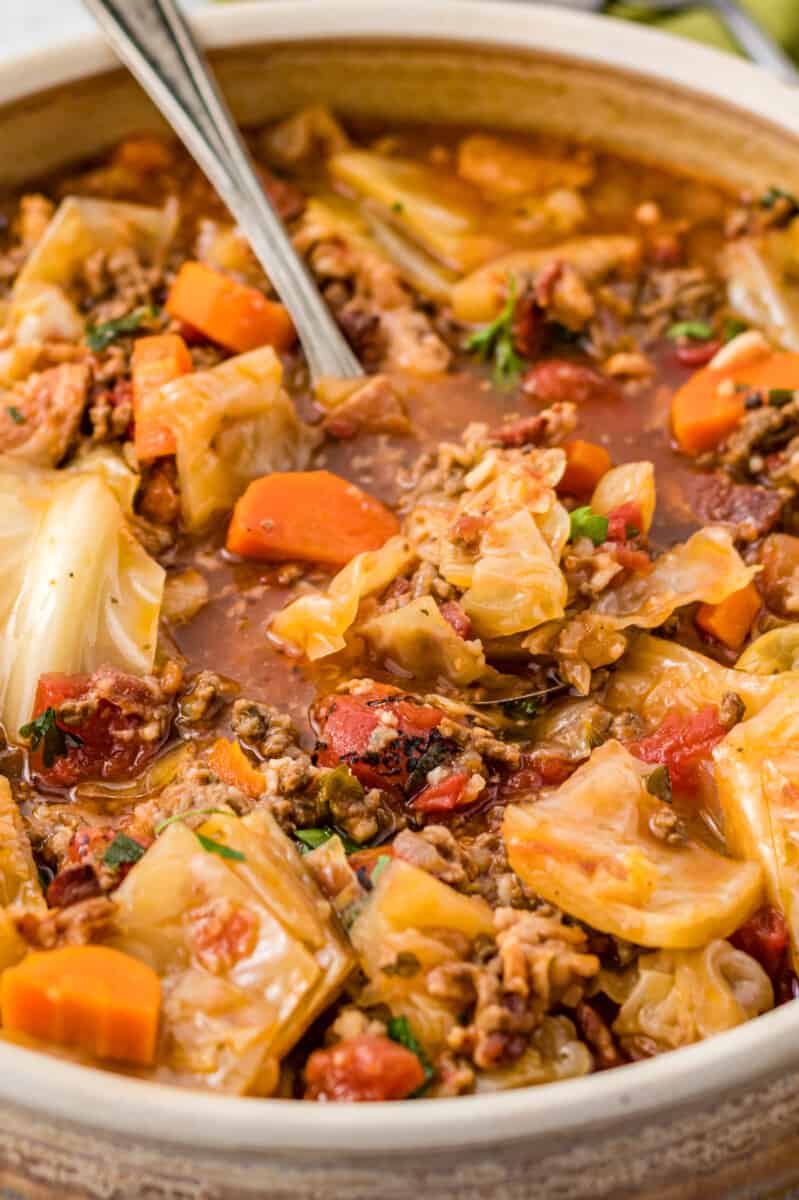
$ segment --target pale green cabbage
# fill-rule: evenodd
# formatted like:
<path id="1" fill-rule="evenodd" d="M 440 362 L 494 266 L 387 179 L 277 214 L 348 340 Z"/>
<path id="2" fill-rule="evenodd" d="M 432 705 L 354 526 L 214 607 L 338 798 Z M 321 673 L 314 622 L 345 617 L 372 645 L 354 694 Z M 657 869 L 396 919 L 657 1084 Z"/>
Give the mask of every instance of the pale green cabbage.
<path id="1" fill-rule="evenodd" d="M 85 461 L 69 471 L 37 471 L 0 459 L 0 715 L 11 737 L 30 719 L 39 675 L 49 672 L 90 672 L 105 664 L 139 675 L 151 670 L 154 658 L 165 573 L 130 533 L 122 506 L 130 495 L 128 482 L 104 452 L 91 471 Z"/>
<path id="2" fill-rule="evenodd" d="M 430 597 L 416 599 L 390 612 L 371 619 L 358 627 L 358 631 L 378 656 L 399 666 L 417 679 L 435 680 L 444 678 L 459 686 L 466 686 L 496 673 L 487 667 L 482 646 L 479 640 L 467 641 L 460 637 L 442 615 L 435 601 Z"/>

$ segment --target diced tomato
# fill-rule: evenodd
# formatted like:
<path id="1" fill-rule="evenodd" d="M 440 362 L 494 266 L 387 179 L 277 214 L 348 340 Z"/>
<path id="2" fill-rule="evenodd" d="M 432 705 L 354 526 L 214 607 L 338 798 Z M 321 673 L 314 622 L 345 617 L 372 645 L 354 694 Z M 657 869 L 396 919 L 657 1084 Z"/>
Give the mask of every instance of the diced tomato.
<path id="1" fill-rule="evenodd" d="M 383 685 L 375 685 L 367 694 L 333 694 L 323 699 L 312 714 L 313 723 L 318 730 L 316 761 L 323 766 L 334 766 L 341 762 L 346 763 L 361 782 L 368 787 L 404 789 L 415 764 L 428 747 L 432 731 L 439 725 L 444 715 L 439 709 L 419 703 L 405 696 L 398 689 Z M 380 746 L 378 731 L 382 724 L 381 714 L 387 714 L 390 723 L 385 726 L 387 730 L 396 730 L 397 736 Z"/>
<path id="2" fill-rule="evenodd" d="M 766 905 L 755 912 L 729 939 L 733 945 L 757 960 L 773 981 L 783 974 L 786 963 L 786 955 L 789 941 L 787 925 L 782 913 L 771 905 Z"/>
<path id="3" fill-rule="evenodd" d="M 146 703 L 147 695 L 139 679 L 114 672 L 114 684 L 119 703 L 106 698 L 99 699 L 95 707 L 79 725 L 67 725 L 57 720 L 58 728 L 67 736 L 64 754 L 60 755 L 49 765 L 45 765 L 42 745 L 31 756 L 32 767 L 39 780 L 46 786 L 69 787 L 86 778 L 117 779 L 130 773 L 154 754 L 160 745 L 158 741 L 144 741 L 137 735 L 142 723 L 141 714 L 131 711 L 132 705 Z M 54 673 L 41 676 L 37 689 L 33 713 L 34 720 L 52 707 L 57 712 L 66 701 L 84 699 L 90 694 L 94 677 L 83 674 L 70 675 Z"/>
<path id="4" fill-rule="evenodd" d="M 676 791 L 693 792 L 700 786 L 700 774 L 703 764 L 709 761 L 712 750 L 728 732 L 728 726 L 721 721 L 717 707 L 708 706 L 689 716 L 670 714 L 653 734 L 635 743 L 631 743 L 628 748 L 632 754 L 646 762 L 664 764 L 668 767 L 672 786 Z"/>
<path id="5" fill-rule="evenodd" d="M 579 764 L 551 755 L 533 754 L 523 756 L 520 768 L 507 776 L 500 789 L 500 795 L 511 799 L 520 798 L 523 793 L 537 792 L 543 788 L 556 786 L 565 781 L 574 771 Z"/>
<path id="6" fill-rule="evenodd" d="M 679 339 L 675 347 L 675 356 L 680 364 L 688 367 L 695 368 L 707 365 L 714 357 L 721 347 L 722 343 L 717 339 L 701 342 L 684 339 Z"/>
<path id="7" fill-rule="evenodd" d="M 611 510 L 608 516 L 608 526 L 607 541 L 624 542 L 641 534 L 643 527 L 643 519 L 640 505 L 635 501 L 628 501 Z"/>
<path id="8" fill-rule="evenodd" d="M 450 600 L 441 605 L 440 610 L 441 614 L 460 638 L 467 640 L 472 636 L 472 625 L 470 619 L 458 601 Z"/>
<path id="9" fill-rule="evenodd" d="M 357 1102 L 399 1100 L 406 1098 L 421 1087 L 425 1080 L 425 1074 L 418 1056 L 384 1036 L 364 1034 L 341 1042 L 329 1049 L 318 1050 L 311 1054 L 306 1065 L 306 1082 L 305 1099 L 332 1102 Z"/>
<path id="10" fill-rule="evenodd" d="M 457 772 L 438 783 L 426 786 L 415 798 L 409 806 L 415 811 L 431 814 L 437 814 L 451 812 L 463 806 L 463 793 L 469 778 L 468 772 Z"/>
<path id="11" fill-rule="evenodd" d="M 560 359 L 549 359 L 534 365 L 521 382 L 523 391 L 548 405 L 557 402 L 570 401 L 579 405 L 590 402 L 616 398 L 621 395 L 620 389 L 613 379 L 588 365 Z"/>
<path id="12" fill-rule="evenodd" d="M 647 553 L 626 542 L 620 542 L 615 545 L 613 553 L 620 566 L 631 573 L 648 573 L 653 567 L 652 561 Z"/>

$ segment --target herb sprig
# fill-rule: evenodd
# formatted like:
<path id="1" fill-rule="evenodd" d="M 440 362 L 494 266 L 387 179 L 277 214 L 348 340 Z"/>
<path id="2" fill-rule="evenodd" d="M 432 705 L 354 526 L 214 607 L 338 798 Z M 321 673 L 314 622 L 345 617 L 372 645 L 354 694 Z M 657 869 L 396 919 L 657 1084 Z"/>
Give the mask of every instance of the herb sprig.
<path id="1" fill-rule="evenodd" d="M 678 340 L 685 339 L 702 342 L 711 340 L 714 336 L 715 332 L 713 328 L 709 323 L 702 321 L 683 321 L 676 323 L 669 327 L 666 336 L 671 340 Z"/>
<path id="2" fill-rule="evenodd" d="M 51 706 L 30 722 L 19 728 L 19 735 L 29 741 L 31 750 L 35 752 L 42 746 L 42 758 L 45 769 L 53 766 L 57 758 L 66 757 L 70 749 L 82 746 L 84 741 L 72 732 L 61 728 L 57 723 L 57 714 L 55 709 Z"/>
<path id="3" fill-rule="evenodd" d="M 120 336 L 138 331 L 146 321 L 151 320 L 159 315 L 159 310 L 152 306 L 144 306 L 118 318 L 106 321 L 89 327 L 86 334 L 86 341 L 90 350 L 96 353 L 104 351 Z"/>
<path id="4" fill-rule="evenodd" d="M 205 851 L 216 854 L 221 858 L 233 861 L 246 861 L 246 855 L 240 851 L 199 833 L 194 830 L 195 836 Z M 156 837 L 160 836 L 163 831 L 171 825 L 180 822 L 184 822 L 188 817 L 217 815 L 230 816 L 230 812 L 226 810 L 217 808 L 201 808 L 175 814 L 161 822 L 155 827 Z"/>
<path id="5" fill-rule="evenodd" d="M 346 854 L 354 853 L 362 847 L 331 826 L 323 826 L 296 830 L 293 835 L 296 841 L 300 843 L 299 847 L 300 853 L 304 855 L 325 844 L 337 835 L 341 840 Z"/>
<path id="6" fill-rule="evenodd" d="M 103 864 L 112 869 L 118 869 L 121 865 L 134 864 L 140 860 L 146 852 L 145 847 L 120 831 L 108 846 L 103 856 Z"/>
<path id="7" fill-rule="evenodd" d="M 425 1079 L 421 1086 L 412 1094 L 411 1098 L 416 1098 L 424 1094 L 434 1077 L 435 1072 L 423 1048 L 418 1041 L 410 1026 L 408 1019 L 404 1016 L 390 1018 L 387 1024 L 387 1034 L 390 1039 L 416 1055 L 423 1069 Z"/>
<path id="8" fill-rule="evenodd" d="M 499 387 L 507 387 L 514 383 L 524 368 L 524 362 L 516 353 L 514 346 L 514 335 L 513 328 L 515 316 L 517 293 L 515 276 L 510 276 L 507 300 L 498 316 L 491 322 L 470 336 L 464 345 L 467 352 L 476 354 L 481 361 L 494 360 L 493 381 Z"/>

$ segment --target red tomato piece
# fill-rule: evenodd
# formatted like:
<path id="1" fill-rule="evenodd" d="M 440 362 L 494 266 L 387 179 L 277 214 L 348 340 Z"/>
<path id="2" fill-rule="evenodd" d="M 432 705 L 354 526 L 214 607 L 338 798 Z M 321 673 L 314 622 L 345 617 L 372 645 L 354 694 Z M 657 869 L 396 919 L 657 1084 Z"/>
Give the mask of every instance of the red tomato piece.
<path id="1" fill-rule="evenodd" d="M 365 848 L 357 851 L 348 856 L 348 862 L 353 871 L 365 869 L 369 875 L 381 857 L 394 858 L 394 847 L 390 844 L 383 845 Z"/>
<path id="2" fill-rule="evenodd" d="M 613 399 L 620 396 L 620 389 L 613 379 L 590 366 L 560 359 L 549 359 L 534 365 L 522 381 L 522 390 L 547 405 L 557 402 L 570 401 L 579 405 L 599 400 Z"/>
<path id="3" fill-rule="evenodd" d="M 631 743 L 628 748 L 632 754 L 646 762 L 664 764 L 668 767 L 672 785 L 675 790 L 686 792 L 695 791 L 699 786 L 701 765 L 708 761 L 712 750 L 728 732 L 728 728 L 720 719 L 718 709 L 713 706 L 708 706 L 689 716 L 670 714 L 653 734 L 635 743 Z"/>
<path id="4" fill-rule="evenodd" d="M 426 786 L 415 798 L 409 806 L 415 811 L 431 814 L 441 814 L 453 811 L 463 806 L 463 792 L 469 777 L 468 772 L 457 772 L 438 783 Z"/>
<path id="5" fill-rule="evenodd" d="M 411 1051 L 383 1036 L 366 1034 L 341 1042 L 329 1049 L 318 1050 L 311 1054 L 306 1065 L 306 1082 L 305 1099 L 332 1102 L 353 1101 L 357 1102 L 398 1100 L 405 1099 L 420 1088 L 425 1080 L 425 1074 L 418 1057 Z"/>
<path id="6" fill-rule="evenodd" d="M 367 694 L 333 694 L 322 700 L 313 713 L 314 724 L 318 728 L 317 761 L 321 766 L 335 766 L 340 762 L 346 763 L 357 778 L 367 787 L 404 789 L 415 763 L 428 746 L 431 733 L 443 719 L 443 712 L 405 697 L 398 689 L 376 684 Z M 388 714 L 393 723 L 386 725 L 386 729 L 395 729 L 398 735 L 380 748 L 370 748 L 374 743 L 373 737 L 382 723 L 381 714 Z"/>
<path id="7" fill-rule="evenodd" d="M 467 640 L 472 636 L 472 622 L 458 601 L 450 600 L 441 605 L 440 610 L 441 614 L 460 638 Z"/>
<path id="8" fill-rule="evenodd" d="M 771 905 L 766 905 L 755 912 L 729 939 L 733 945 L 757 960 L 772 980 L 778 978 L 784 970 L 789 939 L 787 925 L 782 913 Z"/>
<path id="9" fill-rule="evenodd" d="M 702 342 L 692 341 L 688 339 L 680 339 L 675 346 L 675 356 L 680 364 L 688 367 L 695 368 L 707 365 L 714 357 L 721 347 L 722 342 L 718 339 Z"/>
<path id="10" fill-rule="evenodd" d="M 607 541 L 624 542 L 641 534 L 643 530 L 643 518 L 640 506 L 636 501 L 628 501 L 609 511 L 608 517 L 608 526 Z"/>
<path id="11" fill-rule="evenodd" d="M 142 722 L 142 706 L 153 701 L 142 681 L 132 676 L 104 671 L 93 677 L 85 674 L 68 675 L 55 673 L 42 675 L 38 684 L 33 713 L 34 720 L 51 708 L 57 711 L 68 700 L 80 700 L 88 697 L 93 687 L 93 680 L 102 675 L 106 682 L 113 677 L 113 685 L 108 694 L 116 699 L 102 697 L 78 725 L 67 725 L 57 719 L 56 724 L 65 734 L 74 736 L 72 742 L 67 736 L 66 753 L 55 758 L 51 765 L 45 765 L 42 745 L 30 757 L 37 778 L 47 786 L 70 787 L 87 778 L 117 779 L 127 775 L 156 753 L 160 743 L 156 741 L 143 741 L 137 734 Z"/>

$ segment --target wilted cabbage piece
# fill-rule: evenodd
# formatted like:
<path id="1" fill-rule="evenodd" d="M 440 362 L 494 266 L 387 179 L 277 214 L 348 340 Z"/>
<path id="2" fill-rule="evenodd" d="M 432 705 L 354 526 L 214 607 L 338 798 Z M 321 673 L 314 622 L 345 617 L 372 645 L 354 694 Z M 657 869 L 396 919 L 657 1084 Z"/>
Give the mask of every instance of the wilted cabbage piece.
<path id="1" fill-rule="evenodd" d="M 459 686 L 466 686 L 495 673 L 487 665 L 480 640 L 463 640 L 442 615 L 433 597 L 417 599 L 390 612 L 373 618 L 359 626 L 358 631 L 380 658 L 389 659 L 418 680 L 444 678 Z"/>
<path id="2" fill-rule="evenodd" d="M 457 169 L 460 176 L 489 194 L 515 198 L 532 193 L 549 191 L 554 188 L 580 188 L 592 183 L 595 173 L 592 163 L 571 158 L 548 158 L 527 148 L 520 140 L 484 134 L 472 134 L 461 141 L 458 148 Z"/>
<path id="3" fill-rule="evenodd" d="M 760 236 L 734 239 L 728 242 L 722 254 L 722 267 L 727 280 L 727 292 L 731 307 L 754 326 L 787 350 L 799 350 L 799 222 L 795 219 L 786 229 L 770 229 Z"/>
<path id="4" fill-rule="evenodd" d="M 0 909 L 13 904 L 25 909 L 41 910 L 46 907 L 29 840 L 25 831 L 20 813 L 7 779 L 0 775 Z"/>
<path id="5" fill-rule="evenodd" d="M 420 1042 L 431 1057 L 441 1050 L 458 1014 L 446 1000 L 430 995 L 425 985 L 425 976 L 431 968 L 450 962 L 457 962 L 478 935 L 493 933 L 492 911 L 482 899 L 462 895 L 430 874 L 400 859 L 394 859 L 380 874 L 375 888 L 350 931 L 350 938 L 369 982 L 358 998 L 363 1006 L 386 1004 L 394 1016 L 405 1016 Z M 407 968 L 396 969 L 398 962 L 407 964 Z"/>
<path id="6" fill-rule="evenodd" d="M 515 278 L 519 289 L 524 281 L 535 278 L 546 266 L 556 261 L 571 266 L 587 284 L 598 283 L 615 273 L 633 270 L 640 260 L 641 247 L 639 239 L 620 235 L 598 235 L 573 238 L 550 247 L 514 251 L 493 260 L 454 285 L 452 292 L 453 313 L 459 321 L 474 323 L 491 321 L 498 315 L 507 298 L 508 279 Z"/>
<path id="7" fill-rule="evenodd" d="M 742 654 L 736 664 L 736 669 L 760 675 L 774 675 L 784 672 L 793 672 L 799 670 L 799 623 L 792 623 L 769 631 L 756 639 Z"/>
<path id="8" fill-rule="evenodd" d="M 639 532 L 645 534 L 649 532 L 655 512 L 656 502 L 655 473 L 651 462 L 643 461 L 626 463 L 611 469 L 605 473 L 594 491 L 590 505 L 593 512 L 602 515 L 608 515 L 613 510 L 624 504 L 636 504 L 641 514 L 641 528 Z"/>
<path id="9" fill-rule="evenodd" d="M 24 343 L 43 342 L 52 336 L 75 341 L 83 334 L 84 322 L 68 293 L 90 256 L 98 250 L 117 251 L 126 246 L 134 249 L 144 264 L 151 265 L 160 261 L 176 231 L 178 216 L 176 203 L 170 202 L 161 209 L 94 198 L 69 196 L 63 200 L 33 252 L 17 277 L 12 294 L 6 326 L 16 341 Z"/>
<path id="10" fill-rule="evenodd" d="M 568 1017 L 546 1015 L 530 1038 L 530 1044 L 519 1058 L 505 1067 L 480 1071 L 477 1076 L 475 1091 L 480 1094 L 537 1085 L 588 1074 L 594 1066 L 593 1057 L 587 1045 L 579 1037 L 572 1021 Z"/>
<path id="11" fill-rule="evenodd" d="M 153 666 L 165 572 L 130 533 L 118 496 L 128 494 L 125 476 L 104 456 L 94 460 L 94 470 L 84 462 L 71 471 L 42 471 L 0 461 L 0 715 L 11 737 L 30 719 L 38 678 L 45 672 L 91 672 L 106 664 L 134 674 L 146 674 Z"/>
<path id="12" fill-rule="evenodd" d="M 778 696 L 751 719 L 736 726 L 714 752 L 716 777 L 724 821 L 725 836 L 732 854 L 762 865 L 769 900 L 784 913 L 788 926 L 794 963 L 799 965 L 799 681 L 782 676 Z"/>
<path id="13" fill-rule="evenodd" d="M 733 932 L 751 913 L 762 899 L 762 873 L 755 863 L 735 862 L 703 846 L 683 832 L 671 842 L 654 832 L 650 821 L 667 806 L 648 791 L 645 783 L 652 767 L 635 759 L 615 739 L 595 750 L 590 760 L 559 788 L 528 806 L 510 806 L 506 811 L 503 834 L 511 866 L 530 889 L 567 913 L 598 929 L 647 947 L 694 948 Z"/>
<path id="14" fill-rule="evenodd" d="M 472 187 L 443 170 L 414 161 L 358 150 L 334 155 L 327 164 L 334 179 L 375 202 L 394 224 L 408 233 L 429 253 L 454 270 L 469 271 L 508 248 L 507 241 L 486 232 L 486 212 L 479 195 Z"/>
<path id="15" fill-rule="evenodd" d="M 404 573 L 416 557 L 408 541 L 401 536 L 391 538 L 378 550 L 358 554 L 333 578 L 326 591 L 301 596 L 276 615 L 271 626 L 272 635 L 312 660 L 335 653 L 344 647 L 346 634 L 356 620 L 361 600 L 371 594 L 381 591 L 398 576 Z"/>
<path id="16" fill-rule="evenodd" d="M 692 713 L 710 705 L 718 705 L 730 692 L 738 695 L 744 703 L 746 715 L 752 716 L 782 691 L 787 678 L 778 679 L 748 670 L 726 668 L 716 661 L 677 643 L 641 633 L 633 639 L 623 660 L 610 678 L 603 697 L 603 704 L 615 712 L 635 711 L 651 726 L 659 725 L 669 712 Z"/>
<path id="17" fill-rule="evenodd" d="M 774 999 L 771 982 L 759 963 L 726 941 L 715 939 L 702 949 L 658 952 L 641 956 L 625 974 L 623 986 L 627 993 L 612 1029 L 620 1038 L 642 1037 L 654 1042 L 659 1051 L 679 1048 L 736 1026 L 772 1008 Z"/>
<path id="18" fill-rule="evenodd" d="M 243 818 L 215 815 L 198 830 L 203 840 L 182 824 L 170 825 L 135 866 L 115 894 L 120 932 L 113 944 L 151 964 L 163 980 L 161 1079 L 240 1093 L 270 1094 L 277 1082 L 280 1060 L 293 1046 L 316 1016 L 333 1001 L 353 966 L 352 955 L 330 909 L 288 839 L 267 813 L 260 811 Z"/>
<path id="19" fill-rule="evenodd" d="M 282 366 L 272 347 L 265 347 L 227 360 L 206 371 L 184 375 L 146 397 L 139 419 L 144 420 L 149 405 L 160 422 L 174 433 L 183 520 L 191 531 L 203 527 L 216 512 L 229 509 L 251 480 L 271 472 L 302 469 L 307 464 L 312 444 L 310 430 L 298 419 L 293 403 L 282 388 Z"/>

